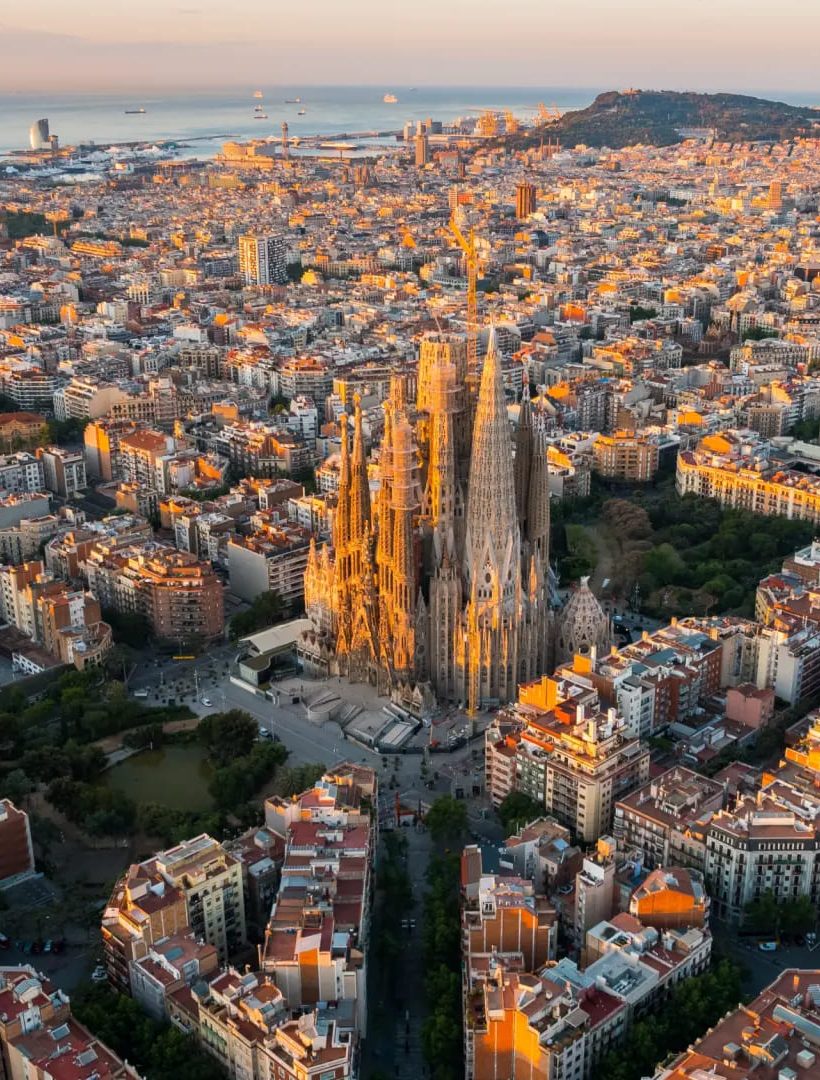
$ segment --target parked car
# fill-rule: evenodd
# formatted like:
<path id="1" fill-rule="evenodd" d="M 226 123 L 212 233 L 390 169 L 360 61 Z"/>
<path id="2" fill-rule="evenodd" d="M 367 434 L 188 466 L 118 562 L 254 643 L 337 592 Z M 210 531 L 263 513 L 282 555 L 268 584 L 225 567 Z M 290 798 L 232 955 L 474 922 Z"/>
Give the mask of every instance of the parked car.
<path id="1" fill-rule="evenodd" d="M 259 737 L 264 739 L 268 739 L 272 738 L 272 734 L 268 728 L 260 726 L 258 731 Z"/>
<path id="2" fill-rule="evenodd" d="M 104 967 L 99 964 L 92 973 L 91 978 L 93 982 L 103 982 L 107 980 L 107 973 Z"/>
<path id="3" fill-rule="evenodd" d="M 768 941 L 766 942 L 760 942 L 758 945 L 758 950 L 766 952 L 773 952 L 777 950 L 777 943 L 774 941 Z"/>
<path id="4" fill-rule="evenodd" d="M 212 701 L 208 698 L 203 696 L 202 701 L 202 705 L 206 707 L 211 707 L 212 705 Z"/>

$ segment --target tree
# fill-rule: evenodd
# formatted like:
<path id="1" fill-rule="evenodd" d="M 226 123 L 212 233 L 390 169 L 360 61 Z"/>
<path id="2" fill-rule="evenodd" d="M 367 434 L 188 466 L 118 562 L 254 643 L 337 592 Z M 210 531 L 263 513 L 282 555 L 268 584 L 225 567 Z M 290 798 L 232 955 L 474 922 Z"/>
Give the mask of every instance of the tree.
<path id="1" fill-rule="evenodd" d="M 0 783 L 0 798 L 7 798 L 19 808 L 25 797 L 33 789 L 33 783 L 22 769 L 14 769 L 5 776 Z"/>
<path id="2" fill-rule="evenodd" d="M 255 745 L 257 733 L 257 723 L 251 715 L 239 709 L 234 709 L 224 713 L 216 713 L 203 717 L 197 730 L 198 737 L 205 746 L 209 756 L 216 765 L 224 765 L 249 754 Z"/>
<path id="3" fill-rule="evenodd" d="M 818 913 L 809 896 L 801 895 L 782 906 L 782 928 L 785 933 L 797 935 L 805 933 L 816 926 L 818 919 Z"/>
<path id="4" fill-rule="evenodd" d="M 115 993 L 109 987 L 94 987 L 72 998 L 73 1010 L 78 1019 L 90 1029 L 94 1035 L 151 1080 L 225 1080 L 225 1074 L 219 1065 L 199 1048 L 193 1038 L 168 1025 L 156 1022 L 144 1012 L 138 1002 L 129 997 Z"/>
<path id="5" fill-rule="evenodd" d="M 782 909 L 773 891 L 767 891 L 745 906 L 745 925 L 750 929 L 758 933 L 769 934 L 777 934 L 780 929 L 782 914 Z"/>
<path id="6" fill-rule="evenodd" d="M 498 813 L 505 830 L 505 834 L 509 836 L 516 832 L 525 825 L 539 817 L 544 815 L 545 809 L 543 805 L 523 792 L 513 791 L 503 800 L 498 809 Z"/>
<path id="7" fill-rule="evenodd" d="M 467 813 L 465 803 L 450 796 L 442 796 L 435 801 L 425 816 L 425 823 L 434 841 L 441 846 L 457 847 L 462 839 L 467 827 Z"/>
<path id="8" fill-rule="evenodd" d="M 281 596 L 275 592 L 266 592 L 258 595 L 254 600 L 248 610 L 239 613 L 231 619 L 229 632 L 232 641 L 279 622 L 287 613 L 287 607 Z"/>

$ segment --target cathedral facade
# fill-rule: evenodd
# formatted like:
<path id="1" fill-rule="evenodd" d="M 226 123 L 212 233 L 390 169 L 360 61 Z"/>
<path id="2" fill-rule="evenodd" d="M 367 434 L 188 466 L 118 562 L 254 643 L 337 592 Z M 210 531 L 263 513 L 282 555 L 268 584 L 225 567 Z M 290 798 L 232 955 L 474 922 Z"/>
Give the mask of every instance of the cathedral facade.
<path id="1" fill-rule="evenodd" d="M 471 710 L 515 699 L 518 683 L 535 678 L 550 667 L 551 613 L 549 598 L 549 496 L 546 445 L 525 393 L 514 441 L 510 430 L 498 351 L 492 334 L 479 380 L 469 378 L 464 338 L 432 333 L 422 341 L 416 407 L 410 410 L 401 381 L 395 379 L 385 407 L 385 425 L 378 463 L 379 489 L 371 503 L 360 404 L 356 403 L 351 447 L 347 417 L 343 415 L 338 505 L 330 549 L 312 547 L 305 577 L 305 601 L 312 628 L 303 635 L 299 650 L 306 669 L 372 683 L 387 695 L 461 703 Z"/>

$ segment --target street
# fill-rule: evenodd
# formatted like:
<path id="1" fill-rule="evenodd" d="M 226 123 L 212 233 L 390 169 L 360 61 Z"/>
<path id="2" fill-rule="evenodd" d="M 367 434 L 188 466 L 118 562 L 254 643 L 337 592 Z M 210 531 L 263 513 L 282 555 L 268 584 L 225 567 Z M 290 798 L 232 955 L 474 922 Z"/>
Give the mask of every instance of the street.
<path id="1" fill-rule="evenodd" d="M 335 762 L 352 761 L 378 768 L 384 760 L 388 765 L 381 774 L 383 785 L 388 775 L 395 775 L 397 789 L 403 800 L 431 800 L 442 794 L 454 794 L 457 788 L 462 788 L 465 796 L 470 797 L 474 778 L 483 778 L 483 748 L 480 739 L 447 753 L 431 755 L 428 765 L 428 778 L 433 788 L 425 788 L 421 778 L 422 755 L 418 753 L 389 755 L 368 749 L 347 739 L 338 723 L 332 720 L 318 722 L 307 719 L 303 703 L 292 704 L 289 688 L 281 690 L 276 704 L 231 681 L 230 674 L 237 645 L 216 645 L 194 660 L 176 661 L 166 658 L 158 666 L 157 661 L 146 660 L 128 680 L 129 691 L 148 691 L 143 703 L 155 706 L 170 700 L 185 705 L 198 715 L 239 708 L 251 714 L 261 727 L 279 739 L 288 751 L 292 765 L 322 762 L 329 767 Z M 302 685 L 306 694 L 319 688 L 321 683 L 296 679 L 296 693 Z M 473 806 L 477 825 L 481 821 L 478 809 Z"/>

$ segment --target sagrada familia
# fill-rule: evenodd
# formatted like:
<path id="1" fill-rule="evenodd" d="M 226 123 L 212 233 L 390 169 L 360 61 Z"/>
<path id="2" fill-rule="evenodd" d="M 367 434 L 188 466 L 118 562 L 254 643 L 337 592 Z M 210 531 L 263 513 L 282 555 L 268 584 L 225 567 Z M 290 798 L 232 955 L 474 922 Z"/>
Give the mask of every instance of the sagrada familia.
<path id="1" fill-rule="evenodd" d="M 550 509 L 546 442 L 525 388 L 515 435 L 511 435 L 498 352 L 492 331 L 479 380 L 467 371 L 467 342 L 457 335 L 428 334 L 421 343 L 415 409 L 411 411 L 401 377 L 392 381 L 378 463 L 379 490 L 371 502 L 360 403 L 356 402 L 350 448 L 347 415 L 342 415 L 339 489 L 331 549 L 312 546 L 305 577 L 305 604 L 311 624 L 298 647 L 307 671 L 342 675 L 377 686 L 380 692 L 421 709 L 435 701 L 459 703 L 471 711 L 515 699 L 518 685 L 552 669 L 554 642 L 549 560 Z M 600 624 L 590 629 L 594 644 L 606 645 Z"/>

